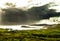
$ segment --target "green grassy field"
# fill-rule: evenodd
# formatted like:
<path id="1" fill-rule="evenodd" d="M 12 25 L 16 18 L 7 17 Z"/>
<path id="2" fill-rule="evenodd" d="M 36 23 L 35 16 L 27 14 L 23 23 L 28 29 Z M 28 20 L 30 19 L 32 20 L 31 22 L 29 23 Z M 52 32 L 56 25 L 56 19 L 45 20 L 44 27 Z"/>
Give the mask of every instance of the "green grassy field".
<path id="1" fill-rule="evenodd" d="M 54 26 L 49 26 L 48 29 L 35 30 L 27 30 L 23 31 L 25 30 L 20 31 L 14 30 L 16 31 L 8 31 L 8 29 L 0 29 L 0 41 L 60 41 L 60 25 L 52 25 Z"/>

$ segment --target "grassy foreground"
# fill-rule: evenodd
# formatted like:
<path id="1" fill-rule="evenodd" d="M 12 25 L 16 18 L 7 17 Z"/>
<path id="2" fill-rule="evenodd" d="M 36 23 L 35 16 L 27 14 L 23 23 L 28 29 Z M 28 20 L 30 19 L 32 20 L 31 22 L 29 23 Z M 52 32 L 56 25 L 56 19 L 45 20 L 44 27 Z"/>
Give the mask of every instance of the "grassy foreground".
<path id="1" fill-rule="evenodd" d="M 16 31 L 18 30 L 12 31 L 8 31 L 8 29 L 0 29 L 0 41 L 60 41 L 60 25 L 56 25 L 52 26 L 49 26 L 48 29 L 37 30 L 33 30 L 29 31 L 31 30 L 26 30 L 24 31 L 25 30 L 21 31 Z"/>

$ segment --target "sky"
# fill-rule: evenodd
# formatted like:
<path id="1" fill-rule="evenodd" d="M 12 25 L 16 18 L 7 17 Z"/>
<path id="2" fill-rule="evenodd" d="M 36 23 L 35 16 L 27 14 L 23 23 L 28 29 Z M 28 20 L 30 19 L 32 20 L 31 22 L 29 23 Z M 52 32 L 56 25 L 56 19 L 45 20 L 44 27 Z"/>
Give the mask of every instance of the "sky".
<path id="1" fill-rule="evenodd" d="M 0 0 L 0 8 L 6 8 L 10 6 L 6 5 L 7 1 L 9 3 L 13 3 L 11 4 L 15 5 L 16 8 L 27 9 L 29 9 L 33 7 L 37 7 L 42 6 L 51 2 L 52 2 L 56 5 L 59 5 L 57 6 L 53 6 L 48 9 L 56 9 L 57 12 L 59 12 L 60 10 L 59 6 L 60 8 L 60 0 Z"/>
<path id="2" fill-rule="evenodd" d="M 36 6 L 34 7 L 42 6 L 50 2 L 52 2 L 52 0 L 45 0 L 47 1 L 43 0 L 0 0 L 0 7 L 3 8 L 7 8 L 8 6 L 4 4 L 8 3 L 6 2 L 11 3 L 16 5 L 16 8 L 22 8 L 27 7 L 25 8 L 30 8 Z"/>
<path id="3" fill-rule="evenodd" d="M 50 9 L 56 9 L 56 12 L 60 12 L 60 0 L 0 0 L 0 8 L 7 8 L 11 6 L 6 5 L 7 1 L 9 3 L 13 3 L 11 4 L 16 5 L 15 8 L 28 9 L 32 8 L 33 7 L 39 7 L 47 4 L 51 2 L 55 3 L 53 4 L 54 5 L 48 8 Z M 14 28 L 15 27 L 15 29 L 19 29 L 20 29 L 20 25 L 19 28 L 16 28 L 17 27 L 16 26 L 12 26 L 12 27 L 10 26 L 8 27 L 7 25 L 7 27 L 5 25 L 5 28 L 9 27 L 8 28 L 12 28 L 13 27 L 13 30 Z M 51 23 L 51 22 L 47 20 L 45 20 L 41 22 L 47 23 L 45 22 L 47 21 L 48 24 L 48 22 Z M 40 21 L 39 20 L 39 22 L 40 22 Z M 2 27 L 3 29 L 3 26 Z M 33 27 L 33 29 L 34 29 L 34 28 Z"/>
<path id="4" fill-rule="evenodd" d="M 15 5 L 16 8 L 20 8 L 26 10 L 24 9 L 29 9 L 33 7 L 37 7 L 42 6 L 51 2 L 52 2 L 56 5 L 59 5 L 57 6 L 53 6 L 48 8 L 51 9 L 56 9 L 57 12 L 60 12 L 60 0 L 0 0 L 0 8 L 7 8 L 11 6 L 6 5 L 7 1 L 9 3 L 13 3 L 11 4 Z"/>

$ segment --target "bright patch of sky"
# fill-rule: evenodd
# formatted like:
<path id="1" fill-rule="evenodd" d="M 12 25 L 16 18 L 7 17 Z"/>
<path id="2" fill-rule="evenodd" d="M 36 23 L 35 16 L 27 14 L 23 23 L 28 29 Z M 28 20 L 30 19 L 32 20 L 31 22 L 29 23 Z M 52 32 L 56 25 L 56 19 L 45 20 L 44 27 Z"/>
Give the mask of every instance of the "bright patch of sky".
<path id="1" fill-rule="evenodd" d="M 5 8 L 9 7 L 5 5 L 8 1 L 9 4 L 10 1 L 13 5 L 14 3 L 18 9 L 19 6 L 20 8 L 25 7 L 30 7 L 28 8 L 35 6 L 41 6 L 46 4 L 50 2 L 52 2 L 52 0 L 0 0 L 0 7 Z"/>
<path id="2" fill-rule="evenodd" d="M 9 3 L 13 3 L 11 4 L 15 5 L 16 8 L 28 9 L 34 7 L 42 6 L 51 2 L 55 3 L 53 4 L 58 6 L 53 6 L 49 7 L 49 9 L 56 9 L 56 12 L 60 12 L 60 0 L 0 0 L 0 7 L 2 8 L 6 8 L 11 6 L 4 5 L 8 2 Z"/>
<path id="3" fill-rule="evenodd" d="M 60 0 L 53 0 L 54 5 L 53 3 L 54 6 L 52 6 L 48 9 L 55 9 L 57 11 L 55 12 L 60 12 Z"/>

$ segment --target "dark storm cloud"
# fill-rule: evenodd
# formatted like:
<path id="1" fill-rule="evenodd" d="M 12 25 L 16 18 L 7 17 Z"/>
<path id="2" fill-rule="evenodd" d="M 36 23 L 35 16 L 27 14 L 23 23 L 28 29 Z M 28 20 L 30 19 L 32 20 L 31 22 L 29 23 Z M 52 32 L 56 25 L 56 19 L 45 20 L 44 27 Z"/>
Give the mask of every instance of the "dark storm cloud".
<path id="1" fill-rule="evenodd" d="M 42 19 L 49 19 L 51 17 L 60 16 L 60 11 L 58 14 L 55 10 L 51 9 L 49 11 L 48 6 L 48 4 L 45 5 L 40 7 L 34 7 L 28 10 L 29 11 L 24 11 L 20 9 L 14 8 L 3 9 L 1 10 L 5 11 L 5 14 L 2 14 L 2 20 L 3 24 L 20 24 L 29 23 L 41 20 Z"/>

